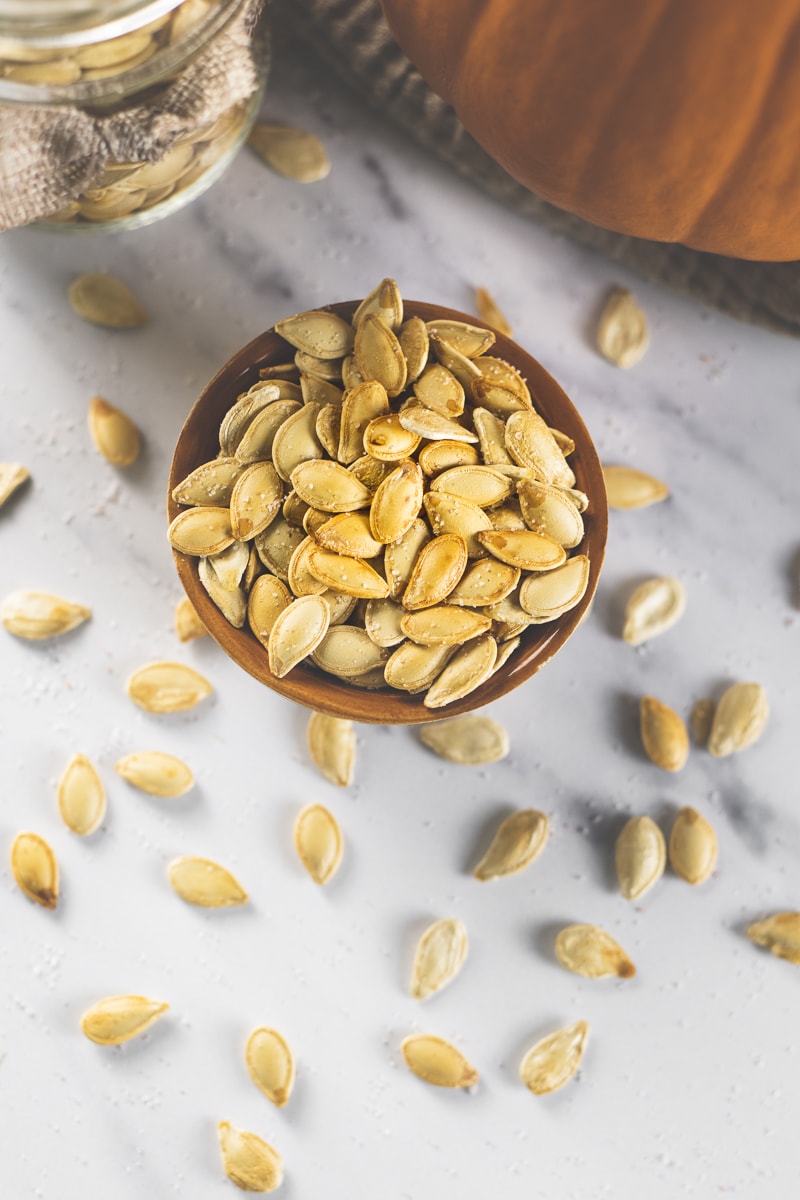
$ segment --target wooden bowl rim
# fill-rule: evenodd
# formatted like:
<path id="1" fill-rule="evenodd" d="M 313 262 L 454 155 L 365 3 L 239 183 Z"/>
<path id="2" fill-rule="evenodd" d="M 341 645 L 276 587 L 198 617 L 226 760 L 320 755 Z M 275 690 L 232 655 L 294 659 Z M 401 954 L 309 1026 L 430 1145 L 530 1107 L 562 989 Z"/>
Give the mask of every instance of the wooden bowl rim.
<path id="1" fill-rule="evenodd" d="M 412 694 L 389 689 L 377 691 L 361 689 L 302 663 L 280 679 L 270 674 L 266 650 L 246 627 L 240 630 L 230 625 L 211 600 L 199 580 L 196 559 L 172 550 L 177 570 L 186 593 L 212 637 L 233 660 L 261 683 L 307 708 L 363 723 L 390 725 L 426 723 L 470 712 L 502 697 L 539 671 L 562 647 L 581 622 L 593 598 L 604 557 L 607 535 L 608 511 L 601 465 L 589 432 L 566 393 L 540 363 L 515 342 L 494 330 L 496 340 L 489 355 L 505 359 L 519 370 L 529 383 L 535 406 L 547 422 L 572 437 L 577 447 L 569 459 L 577 478 L 577 486 L 589 496 L 590 505 L 584 516 L 585 534 L 579 550 L 589 555 L 590 577 L 586 592 L 578 606 L 549 624 L 530 626 L 514 656 L 474 692 L 442 709 L 426 709 L 422 693 Z M 272 328 L 258 335 L 227 361 L 203 390 L 189 414 L 178 437 L 171 466 L 166 507 L 170 521 L 184 508 L 172 500 L 172 490 L 189 472 L 218 453 L 218 431 L 221 418 L 239 394 L 258 380 L 260 367 L 294 358 L 294 351 Z M 405 317 L 420 316 L 423 320 L 450 319 L 492 328 L 476 317 L 442 306 L 409 300 L 404 302 Z M 350 319 L 360 301 L 348 301 L 324 305 L 321 309 Z M 199 453 L 200 446 L 211 446 L 210 452 Z"/>

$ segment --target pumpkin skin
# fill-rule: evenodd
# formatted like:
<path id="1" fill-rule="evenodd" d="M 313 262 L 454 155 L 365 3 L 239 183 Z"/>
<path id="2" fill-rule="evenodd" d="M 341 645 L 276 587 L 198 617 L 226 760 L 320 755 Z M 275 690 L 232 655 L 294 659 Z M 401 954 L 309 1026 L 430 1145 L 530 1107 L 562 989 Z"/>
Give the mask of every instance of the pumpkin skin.
<path id="1" fill-rule="evenodd" d="M 741 258 L 780 261 L 800 259 L 800 5 L 794 0 L 552 0 L 382 0 L 388 22 L 398 42 L 432 88 L 451 104 L 472 136 L 519 181 L 551 203 L 610 230 Z"/>

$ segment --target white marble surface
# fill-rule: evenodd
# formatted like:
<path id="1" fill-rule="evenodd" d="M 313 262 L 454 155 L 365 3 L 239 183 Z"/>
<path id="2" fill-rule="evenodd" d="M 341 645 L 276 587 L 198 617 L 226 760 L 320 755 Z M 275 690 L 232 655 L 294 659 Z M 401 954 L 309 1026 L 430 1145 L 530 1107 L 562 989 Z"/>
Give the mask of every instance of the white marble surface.
<path id="1" fill-rule="evenodd" d="M 41 647 L 2 636 L 0 888 L 0 1193 L 9 1200 L 211 1200 L 234 1193 L 221 1172 L 214 1125 L 224 1117 L 271 1140 L 285 1157 L 287 1198 L 452 1200 L 486 1196 L 580 1200 L 730 1196 L 777 1200 L 797 1194 L 798 970 L 750 946 L 741 929 L 752 918 L 800 904 L 796 724 L 798 708 L 796 566 L 800 421 L 797 343 L 739 325 L 653 286 L 503 211 L 366 113 L 336 84 L 285 55 L 273 76 L 267 111 L 319 131 L 334 159 L 330 179 L 307 189 L 272 176 L 246 152 L 207 197 L 165 224 L 112 239 L 55 237 L 26 230 L 0 243 L 1 458 L 27 462 L 35 482 L 0 514 L 0 591 L 40 587 L 92 604 L 94 619 L 70 638 Z M 305 714 L 245 677 L 208 641 L 179 646 L 171 627 L 178 586 L 164 534 L 164 487 L 173 444 L 189 406 L 203 384 L 236 348 L 285 313 L 363 294 L 382 274 L 396 275 L 406 295 L 468 309 L 476 282 L 494 290 L 522 342 L 557 376 L 578 405 L 605 459 L 630 462 L 668 480 L 674 496 L 656 509 L 613 517 L 605 571 L 592 617 L 553 664 L 490 711 L 511 730 L 512 755 L 492 769 L 455 768 L 431 757 L 407 729 L 360 729 L 357 785 L 341 793 L 317 776 L 304 749 Z M 670 777 L 644 759 L 637 737 L 637 697 L 651 691 L 686 714 L 693 700 L 735 679 L 759 679 L 769 690 L 773 716 L 759 746 L 722 762 L 695 749 L 684 772 Z M 648 812 L 667 824 L 679 804 L 696 804 L 718 827 L 721 862 L 713 880 L 697 891 L 670 876 L 639 906 L 615 894 L 610 848 L 626 813 Z M 546 809 L 554 827 L 548 852 L 528 873 L 494 886 L 475 884 L 468 870 L 496 819 L 517 805 Z M 587 335 L 600 296 L 613 282 L 634 285 L 652 324 L 652 348 L 638 368 L 623 374 L 597 358 Z M 406 995 L 412 947 L 425 922 L 447 914 L 462 917 L 471 932 L 471 957 L 460 980 L 422 1008 Z M 549 1099 L 531 1097 L 516 1079 L 521 1052 L 540 1034 L 582 1016 L 592 1023 L 592 1040 L 579 1081 Z M 189 661 L 212 678 L 216 695 L 193 713 L 166 719 L 143 715 L 124 695 L 131 670 L 158 656 Z M 149 329 L 120 336 L 80 323 L 64 300 L 70 278 L 89 269 L 113 270 L 132 284 L 153 314 Z M 553 931 L 569 921 L 601 922 L 628 948 L 639 969 L 633 982 L 592 982 L 568 975 L 552 959 Z M 636 580 L 675 572 L 688 587 L 688 612 L 674 631 L 636 652 L 619 641 L 620 604 Z M 169 1000 L 172 1014 L 144 1038 L 114 1051 L 92 1046 L 77 1029 L 81 1012 L 98 997 L 130 990 Z M 252 893 L 249 909 L 219 914 L 189 909 L 170 892 L 164 866 L 177 853 L 209 854 L 231 867 Z M 315 799 L 333 808 L 348 838 L 344 867 L 329 889 L 315 889 L 292 856 L 291 825 L 299 806 Z M 413 1029 L 453 1038 L 483 1073 L 474 1095 L 429 1089 L 405 1072 L 398 1044 Z M 76 749 L 94 758 L 108 787 L 109 813 L 101 832 L 82 842 L 59 824 L 54 781 Z M 298 1086 L 289 1107 L 278 1112 L 250 1084 L 241 1057 L 248 1030 L 261 1022 L 281 1028 L 298 1054 Z M 16 889 L 6 862 L 14 833 L 32 827 L 51 840 L 62 866 L 63 902 L 54 915 L 29 904 Z M 112 772 L 119 755 L 149 746 L 179 753 L 193 765 L 199 785 L 186 799 L 160 803 L 128 789 Z M 97 391 L 135 415 L 146 435 L 145 455 L 133 470 L 116 472 L 91 449 L 84 420 L 88 398 Z"/>

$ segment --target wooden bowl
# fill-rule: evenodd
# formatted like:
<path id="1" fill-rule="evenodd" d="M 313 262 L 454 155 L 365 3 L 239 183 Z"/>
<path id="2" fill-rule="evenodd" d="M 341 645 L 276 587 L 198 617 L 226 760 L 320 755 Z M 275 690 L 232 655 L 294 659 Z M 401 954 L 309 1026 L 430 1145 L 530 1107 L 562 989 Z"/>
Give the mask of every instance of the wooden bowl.
<path id="1" fill-rule="evenodd" d="M 607 504 L 601 467 L 594 445 L 579 415 L 562 389 L 540 364 L 510 339 L 498 334 L 491 354 L 511 362 L 528 381 L 535 406 L 547 422 L 573 438 L 576 448 L 569 461 L 577 480 L 576 486 L 590 497 L 590 505 L 584 516 L 585 536 L 579 550 L 590 558 L 590 579 L 585 595 L 575 608 L 549 624 L 531 626 L 522 636 L 522 643 L 506 664 L 471 694 L 441 709 L 427 709 L 421 693 L 412 695 L 388 687 L 377 692 L 359 689 L 310 665 L 300 664 L 278 679 L 269 670 L 267 651 L 246 628 L 237 629 L 230 625 L 208 596 L 199 579 L 196 559 L 174 551 L 177 570 L 186 592 L 211 635 L 233 660 L 265 685 L 304 706 L 342 718 L 383 725 L 425 723 L 469 712 L 501 697 L 532 676 L 559 651 L 581 621 L 593 597 L 604 556 L 607 533 Z M 238 352 L 209 383 L 191 411 L 178 438 L 169 479 L 168 514 L 171 521 L 182 508 L 171 499 L 172 489 L 196 467 L 219 453 L 218 432 L 222 418 L 238 396 L 259 380 L 259 368 L 293 358 L 293 352 L 274 330 L 268 330 Z M 448 318 L 480 325 L 475 317 L 434 305 L 407 301 L 404 316 L 418 316 L 425 320 Z M 327 305 L 328 310 L 350 319 L 358 301 Z"/>

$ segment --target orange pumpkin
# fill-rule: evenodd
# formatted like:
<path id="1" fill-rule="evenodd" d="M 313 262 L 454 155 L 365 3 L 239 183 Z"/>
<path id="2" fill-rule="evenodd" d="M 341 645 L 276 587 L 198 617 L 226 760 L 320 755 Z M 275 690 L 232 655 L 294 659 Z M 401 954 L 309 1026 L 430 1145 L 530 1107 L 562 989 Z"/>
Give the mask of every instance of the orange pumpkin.
<path id="1" fill-rule="evenodd" d="M 517 179 L 545 199 L 600 226 L 628 234 L 743 258 L 781 261 L 800 259 L 800 6 L 797 0 L 482 0 L 383 0 L 389 24 L 401 46 L 433 89 L 449 102 L 476 140 Z"/>

